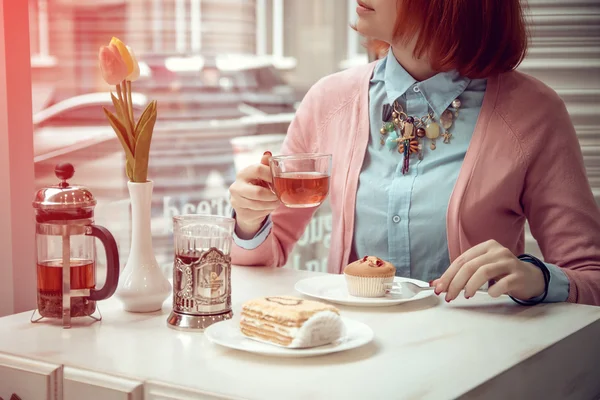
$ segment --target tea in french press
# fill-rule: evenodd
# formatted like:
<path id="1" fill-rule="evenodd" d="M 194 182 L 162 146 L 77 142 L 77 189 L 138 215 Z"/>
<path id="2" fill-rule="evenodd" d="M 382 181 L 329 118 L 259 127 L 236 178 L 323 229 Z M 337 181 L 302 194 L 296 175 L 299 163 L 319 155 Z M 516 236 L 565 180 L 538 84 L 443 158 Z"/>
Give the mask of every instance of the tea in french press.
<path id="1" fill-rule="evenodd" d="M 117 287 L 119 274 L 119 259 L 117 245 L 112 235 L 106 228 L 94 224 L 94 211 L 96 200 L 90 191 L 82 186 L 70 185 L 67 181 L 74 176 L 74 168 L 70 163 L 56 165 L 55 174 L 60 181 L 57 185 L 44 188 L 37 192 L 33 204 L 36 215 L 37 279 L 37 309 L 32 316 L 32 322 L 37 322 L 44 318 L 61 319 L 64 328 L 71 328 L 71 317 L 90 317 L 96 320 L 102 319 L 95 303 L 113 295 Z M 102 289 L 96 289 L 96 264 L 95 241 L 97 237 L 105 247 L 107 267 L 106 280 Z"/>

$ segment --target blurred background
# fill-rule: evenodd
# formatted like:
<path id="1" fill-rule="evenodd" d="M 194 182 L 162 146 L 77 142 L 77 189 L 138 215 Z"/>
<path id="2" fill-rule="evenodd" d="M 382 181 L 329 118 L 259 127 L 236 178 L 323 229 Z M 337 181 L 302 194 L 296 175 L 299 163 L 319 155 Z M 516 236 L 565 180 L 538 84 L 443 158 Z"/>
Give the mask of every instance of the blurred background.
<path id="1" fill-rule="evenodd" d="M 348 26 L 355 18 L 356 0 L 29 0 L 30 16 L 34 138 L 36 187 L 58 183 L 53 168 L 59 162 L 71 162 L 77 171 L 72 182 L 88 186 L 97 198 L 96 221 L 111 230 L 118 243 L 122 264 L 127 260 L 130 240 L 130 211 L 123 152 L 100 107 L 110 107 L 109 88 L 101 78 L 97 62 L 98 49 L 116 35 L 135 50 L 140 62 L 142 77 L 133 85 L 135 109 L 140 112 L 150 100 L 157 99 L 159 116 L 151 147 L 149 178 L 154 181 L 152 234 L 157 257 L 168 277 L 173 259 L 171 221 L 173 215 L 192 213 L 230 214 L 228 187 L 234 181 L 236 169 L 258 161 L 266 149 L 276 154 L 296 109 L 309 87 L 323 76 L 373 60 L 364 49 L 361 38 Z M 529 0 L 533 36 L 530 54 L 519 69 L 536 76 L 554 88 L 566 102 L 580 138 L 591 186 L 600 205 L 600 3 L 596 0 Z M 331 214 L 327 203 L 318 210 L 289 260 L 289 268 L 325 271 L 331 230 Z M 540 255 L 534 240 L 528 233 L 527 251 Z"/>

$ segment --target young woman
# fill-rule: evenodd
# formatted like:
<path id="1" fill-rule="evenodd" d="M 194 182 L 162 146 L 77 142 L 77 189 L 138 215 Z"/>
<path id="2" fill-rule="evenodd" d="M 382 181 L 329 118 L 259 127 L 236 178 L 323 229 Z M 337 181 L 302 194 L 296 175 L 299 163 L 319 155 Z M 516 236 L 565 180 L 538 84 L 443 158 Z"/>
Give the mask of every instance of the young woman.
<path id="1" fill-rule="evenodd" d="M 333 154 L 330 199 L 333 217 L 329 263 L 330 273 L 341 273 L 346 264 L 365 255 L 374 255 L 394 263 L 398 275 L 429 281 L 451 302 L 462 290 L 467 298 L 488 281 L 490 296 L 508 294 L 520 304 L 566 301 L 600 305 L 600 214 L 588 183 L 577 138 L 565 106 L 556 93 L 535 79 L 514 70 L 526 54 L 527 36 L 521 0 L 358 0 L 356 30 L 389 46 L 388 55 L 376 62 L 328 76 L 314 85 L 304 99 L 290 127 L 282 150 L 284 154 L 319 152 Z M 288 209 L 260 181 L 271 182 L 267 153 L 259 163 L 240 172 L 230 191 L 237 222 L 233 263 L 244 265 L 284 265 L 294 244 L 301 236 L 315 209 Z M 545 262 L 524 254 L 524 226 L 526 219 L 542 251 Z"/>

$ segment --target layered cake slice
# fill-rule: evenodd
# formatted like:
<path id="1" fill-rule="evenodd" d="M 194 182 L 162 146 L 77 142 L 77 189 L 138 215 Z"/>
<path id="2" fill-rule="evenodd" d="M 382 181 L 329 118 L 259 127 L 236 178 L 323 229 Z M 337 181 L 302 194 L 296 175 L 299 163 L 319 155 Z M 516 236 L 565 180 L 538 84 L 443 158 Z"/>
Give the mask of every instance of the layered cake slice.
<path id="1" fill-rule="evenodd" d="M 275 296 L 259 298 L 246 302 L 242 307 L 240 324 L 241 332 L 246 336 L 252 339 L 289 348 L 306 348 L 319 346 L 331 343 L 343 336 L 344 326 L 336 307 L 322 303 L 289 296 Z"/>

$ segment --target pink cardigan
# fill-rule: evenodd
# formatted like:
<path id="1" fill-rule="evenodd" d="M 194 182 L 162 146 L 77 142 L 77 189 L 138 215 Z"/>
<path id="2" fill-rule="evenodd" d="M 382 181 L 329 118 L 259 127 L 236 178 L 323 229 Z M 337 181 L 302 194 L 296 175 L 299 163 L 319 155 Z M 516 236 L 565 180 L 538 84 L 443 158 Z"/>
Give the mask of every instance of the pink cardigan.
<path id="1" fill-rule="evenodd" d="M 511 72 L 489 79 L 480 115 L 449 203 L 447 214 L 447 240 L 451 260 L 483 241 L 493 238 L 516 254 L 524 252 L 524 224 L 527 218 L 533 234 L 540 246 L 545 261 L 562 267 L 570 281 L 569 302 L 600 305 L 600 213 L 589 186 L 577 137 L 564 104 L 554 91 L 533 78 L 518 72 Z M 368 98 L 369 83 L 374 67 L 374 63 L 324 77 L 311 88 L 305 97 L 289 130 L 282 150 L 283 154 L 313 152 L 332 153 L 333 159 L 330 198 L 332 213 L 332 228 L 329 258 L 329 273 L 340 273 L 348 262 L 353 238 L 356 194 L 359 177 L 370 134 Z M 255 266 L 284 266 L 291 250 L 304 231 L 315 209 L 289 209 L 282 206 L 272 213 L 273 229 L 267 239 L 255 250 L 245 250 L 237 246 L 232 249 L 233 264 Z"/>

